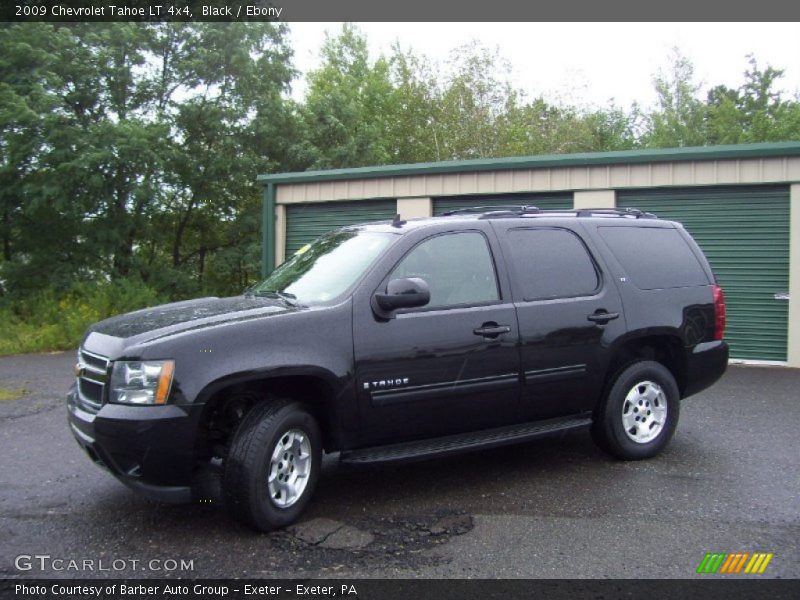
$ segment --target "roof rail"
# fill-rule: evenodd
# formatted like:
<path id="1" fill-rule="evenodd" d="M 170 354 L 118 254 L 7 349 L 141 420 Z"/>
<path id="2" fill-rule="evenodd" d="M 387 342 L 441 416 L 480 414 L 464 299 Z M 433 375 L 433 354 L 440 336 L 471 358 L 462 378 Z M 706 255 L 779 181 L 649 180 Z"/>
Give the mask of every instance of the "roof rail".
<path id="1" fill-rule="evenodd" d="M 504 213 L 523 214 L 527 212 L 532 213 L 540 211 L 537 207 L 528 205 L 496 205 L 494 206 L 477 206 L 451 210 L 443 213 L 439 216 L 450 216 L 458 214 L 500 212 Z"/>
<path id="2" fill-rule="evenodd" d="M 612 216 L 634 218 L 655 219 L 659 218 L 654 214 L 642 211 L 636 208 L 626 208 L 622 209 L 612 208 L 551 209 L 542 210 L 535 206 L 527 205 L 522 206 L 518 205 L 498 206 L 478 206 L 448 211 L 439 216 L 451 216 L 461 214 L 480 214 L 479 219 L 486 219 L 510 217 L 518 217 L 538 215 L 543 216 L 559 214 L 573 215 L 579 218 L 597 216 Z"/>
<path id="3" fill-rule="evenodd" d="M 596 215 L 601 215 L 616 216 L 640 218 L 648 218 L 657 219 L 658 217 L 651 213 L 644 212 L 636 208 L 627 208 L 623 209 L 611 208 L 582 208 L 575 211 L 577 217 L 590 217 Z"/>

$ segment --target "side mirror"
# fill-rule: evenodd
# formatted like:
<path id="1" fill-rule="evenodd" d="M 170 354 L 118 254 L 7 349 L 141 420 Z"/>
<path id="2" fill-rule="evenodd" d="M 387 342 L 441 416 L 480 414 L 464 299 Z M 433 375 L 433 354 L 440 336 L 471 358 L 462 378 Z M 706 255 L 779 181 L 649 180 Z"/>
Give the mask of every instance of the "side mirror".
<path id="1" fill-rule="evenodd" d="M 428 285 L 422 278 L 401 278 L 388 281 L 385 293 L 376 293 L 373 298 L 373 308 L 379 317 L 391 318 L 391 313 L 398 309 L 420 307 L 430 303 L 430 290 Z"/>

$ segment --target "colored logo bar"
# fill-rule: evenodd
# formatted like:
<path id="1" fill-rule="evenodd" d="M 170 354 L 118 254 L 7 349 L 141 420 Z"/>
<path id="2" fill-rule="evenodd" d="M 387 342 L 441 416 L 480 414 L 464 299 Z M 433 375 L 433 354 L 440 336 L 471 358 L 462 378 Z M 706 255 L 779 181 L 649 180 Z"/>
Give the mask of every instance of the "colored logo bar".
<path id="1" fill-rule="evenodd" d="M 773 553 L 706 553 L 696 571 L 699 574 L 763 574 L 774 555 Z"/>

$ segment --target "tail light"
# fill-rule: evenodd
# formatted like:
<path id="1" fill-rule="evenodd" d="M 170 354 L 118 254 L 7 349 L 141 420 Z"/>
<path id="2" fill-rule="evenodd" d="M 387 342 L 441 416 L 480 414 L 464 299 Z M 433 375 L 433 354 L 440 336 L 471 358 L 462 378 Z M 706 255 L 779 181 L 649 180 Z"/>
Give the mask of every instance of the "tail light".
<path id="1" fill-rule="evenodd" d="M 714 340 L 722 340 L 726 324 L 726 309 L 724 295 L 722 288 L 716 284 L 712 286 L 715 318 Z"/>

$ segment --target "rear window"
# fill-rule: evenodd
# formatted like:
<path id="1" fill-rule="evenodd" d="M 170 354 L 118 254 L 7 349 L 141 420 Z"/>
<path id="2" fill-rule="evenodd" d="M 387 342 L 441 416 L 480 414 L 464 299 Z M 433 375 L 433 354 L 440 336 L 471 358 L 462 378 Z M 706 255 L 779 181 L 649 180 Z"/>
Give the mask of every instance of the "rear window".
<path id="1" fill-rule="evenodd" d="M 702 265 L 678 230 L 671 228 L 635 227 L 599 227 L 598 231 L 633 283 L 639 288 L 643 290 L 699 286 L 710 284 Z"/>

